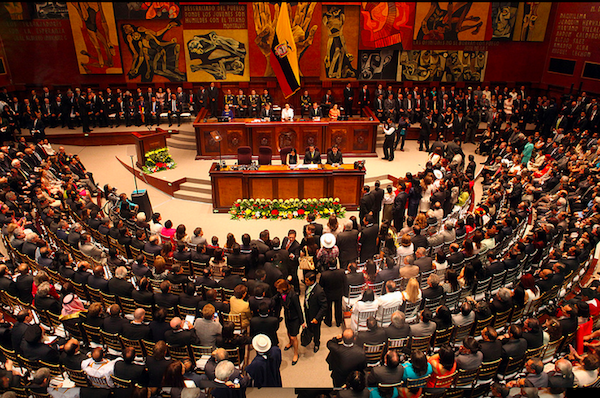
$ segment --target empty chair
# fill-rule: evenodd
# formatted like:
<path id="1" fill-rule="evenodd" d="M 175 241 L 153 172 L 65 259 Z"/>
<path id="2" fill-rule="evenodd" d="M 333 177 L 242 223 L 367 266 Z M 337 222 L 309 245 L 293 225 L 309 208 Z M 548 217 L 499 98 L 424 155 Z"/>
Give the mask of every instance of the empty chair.
<path id="1" fill-rule="evenodd" d="M 286 161 L 287 155 L 291 152 L 292 148 L 293 147 L 285 147 L 280 149 L 280 156 L 281 162 L 283 165 L 287 164 Z"/>
<path id="2" fill-rule="evenodd" d="M 272 148 L 267 146 L 260 146 L 259 149 L 259 157 L 258 161 L 259 165 L 270 165 L 272 161 Z"/>
<path id="3" fill-rule="evenodd" d="M 238 158 L 237 160 L 239 165 L 250 165 L 252 161 L 252 151 L 251 147 L 247 146 L 239 146 L 237 150 L 237 154 Z"/>

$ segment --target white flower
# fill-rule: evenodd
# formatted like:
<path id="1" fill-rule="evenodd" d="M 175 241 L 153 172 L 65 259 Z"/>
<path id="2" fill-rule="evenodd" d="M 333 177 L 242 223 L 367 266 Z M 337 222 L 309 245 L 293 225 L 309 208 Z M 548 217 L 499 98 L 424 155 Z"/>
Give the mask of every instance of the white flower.
<path id="1" fill-rule="evenodd" d="M 238 198 L 237 203 L 241 203 L 242 201 L 243 200 L 239 199 Z"/>
<path id="2" fill-rule="evenodd" d="M 261 217 L 261 212 L 259 211 L 258 210 L 255 214 L 256 217 L 259 218 Z"/>
<path id="3" fill-rule="evenodd" d="M 293 214 L 294 217 L 297 217 L 298 216 L 298 212 L 296 211 L 294 211 Z"/>

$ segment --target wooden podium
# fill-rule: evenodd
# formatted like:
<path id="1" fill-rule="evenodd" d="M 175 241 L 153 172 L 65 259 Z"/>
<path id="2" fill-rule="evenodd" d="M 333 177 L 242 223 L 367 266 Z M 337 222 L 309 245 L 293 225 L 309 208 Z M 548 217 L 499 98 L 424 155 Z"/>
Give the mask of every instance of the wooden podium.
<path id="1" fill-rule="evenodd" d="M 145 164 L 146 159 L 145 154 L 150 151 L 167 147 L 166 138 L 170 137 L 170 132 L 159 128 L 154 131 L 142 132 L 133 132 L 132 134 L 135 138 L 137 161 L 136 166 L 141 169 L 142 169 Z"/>

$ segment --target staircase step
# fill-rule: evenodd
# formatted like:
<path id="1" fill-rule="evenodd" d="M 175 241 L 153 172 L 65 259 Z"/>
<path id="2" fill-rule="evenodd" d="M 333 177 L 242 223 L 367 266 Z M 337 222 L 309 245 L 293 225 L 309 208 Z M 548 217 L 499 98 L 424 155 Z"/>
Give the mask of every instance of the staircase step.
<path id="1" fill-rule="evenodd" d="M 212 204 L 212 197 L 209 195 L 204 194 L 200 193 L 184 191 L 179 190 L 179 191 L 174 192 L 173 196 L 178 199 L 189 200 L 203 203 Z"/>
<path id="2" fill-rule="evenodd" d="M 199 193 L 204 193 L 210 195 L 211 195 L 212 191 L 210 184 L 208 185 L 191 182 L 188 180 L 180 185 L 180 190 L 182 191 Z"/>
<path id="3" fill-rule="evenodd" d="M 206 186 L 211 186 L 211 181 L 208 179 L 203 179 L 188 177 L 186 177 L 186 183 L 191 183 Z"/>
<path id="4" fill-rule="evenodd" d="M 191 143 L 196 143 L 196 141 L 195 137 L 191 136 L 180 135 L 177 135 L 170 137 L 169 140 L 182 142 Z"/>
<path id="5" fill-rule="evenodd" d="M 170 147 L 181 149 L 190 150 L 196 151 L 196 143 L 191 143 L 176 141 L 172 141 L 171 139 L 167 139 L 167 146 Z"/>

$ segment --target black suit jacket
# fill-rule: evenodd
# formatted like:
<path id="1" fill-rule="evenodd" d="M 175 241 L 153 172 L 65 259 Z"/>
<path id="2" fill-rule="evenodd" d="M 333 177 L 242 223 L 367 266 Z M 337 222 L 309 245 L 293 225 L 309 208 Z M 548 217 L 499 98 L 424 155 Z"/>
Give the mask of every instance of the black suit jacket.
<path id="1" fill-rule="evenodd" d="M 371 258 L 378 253 L 377 240 L 378 232 L 379 230 L 377 224 L 371 224 L 363 229 L 360 235 L 361 250 L 360 254 L 360 258 L 361 262 L 364 262 Z"/>
<path id="2" fill-rule="evenodd" d="M 271 340 L 274 345 L 278 345 L 279 341 L 277 336 L 277 332 L 279 328 L 279 323 L 278 318 L 271 316 L 263 317 L 259 316 L 255 316 L 250 319 L 250 328 L 251 338 L 259 334 L 264 334 L 268 336 Z"/>
<path id="3" fill-rule="evenodd" d="M 305 297 L 305 303 L 304 307 L 306 322 L 310 322 L 314 319 L 320 322 L 323 318 L 325 314 L 327 307 L 327 299 L 324 291 L 322 287 L 317 283 L 314 287 L 307 301 Z"/>
<path id="4" fill-rule="evenodd" d="M 323 235 L 323 225 L 319 223 L 315 222 L 311 223 L 309 223 L 315 226 L 315 233 L 314 233 L 316 237 L 321 237 L 319 236 Z M 307 228 L 309 224 L 307 224 L 303 226 L 303 234 L 305 238 L 307 235 Z M 317 244 L 319 244 L 318 241 Z"/>
<path id="5" fill-rule="evenodd" d="M 341 300 L 344 293 L 345 275 L 345 271 L 342 269 L 336 269 L 334 270 L 326 270 L 321 273 L 321 277 L 319 283 L 323 289 L 328 300 L 332 301 Z"/>
<path id="6" fill-rule="evenodd" d="M 119 279 L 114 277 L 108 281 L 108 287 L 109 293 L 117 296 L 131 298 L 134 287 L 131 283 L 123 279 Z"/>
<path id="7" fill-rule="evenodd" d="M 316 148 L 314 154 L 310 154 L 312 153 L 307 149 L 305 153 L 304 162 L 304 164 L 321 164 L 321 155 L 319 151 Z"/>
<path id="8" fill-rule="evenodd" d="M 352 261 L 356 261 L 358 257 L 358 243 L 359 231 L 352 229 L 354 230 L 344 231 L 339 233 L 336 239 L 336 244 L 338 247 L 340 254 L 339 259 L 342 266 L 346 265 Z"/>
<path id="9" fill-rule="evenodd" d="M 105 318 L 103 324 L 102 328 L 105 332 L 113 334 L 121 334 L 123 330 L 124 325 L 128 322 L 120 316 L 116 317 L 108 316 L 110 317 Z"/>
<path id="10" fill-rule="evenodd" d="M 368 213 L 372 211 L 374 204 L 375 199 L 371 192 L 367 194 L 365 194 L 360 198 L 359 203 L 359 222 L 362 223 L 364 218 Z"/>
<path id="11" fill-rule="evenodd" d="M 380 384 L 396 384 L 402 381 L 404 368 L 400 365 L 395 368 L 391 368 L 386 366 L 380 366 L 374 367 L 369 375 L 368 380 L 368 385 L 371 386 L 376 387 Z"/>
<path id="12" fill-rule="evenodd" d="M 310 109 L 310 113 L 309 114 L 311 118 L 319 117 L 323 117 L 322 111 L 321 108 L 317 108 L 317 109 L 311 107 Z"/>
<path id="13" fill-rule="evenodd" d="M 133 363 L 127 363 L 124 361 L 117 361 L 114 366 L 114 376 L 124 380 L 130 380 L 138 382 L 140 385 L 144 385 L 147 381 L 145 366 Z"/>
<path id="14" fill-rule="evenodd" d="M 154 301 L 155 305 L 159 307 L 170 308 L 176 307 L 179 303 L 179 296 L 175 294 L 171 293 L 165 293 L 159 292 L 161 293 L 154 293 Z"/>
<path id="15" fill-rule="evenodd" d="M 172 330 L 165 332 L 165 342 L 170 345 L 176 347 L 182 347 L 187 346 L 191 344 L 198 344 L 198 339 L 194 328 L 187 330 L 180 330 L 176 332 Z"/>
<path id="16" fill-rule="evenodd" d="M 366 357 L 362 349 L 355 344 L 351 347 L 347 347 L 340 343 L 340 341 L 335 337 L 327 342 L 327 346 L 330 351 L 327 360 L 333 381 L 334 387 L 341 387 L 346 381 L 349 374 L 354 371 L 361 371 L 366 368 Z"/>
<path id="17" fill-rule="evenodd" d="M 24 357 L 32 361 L 36 361 L 43 360 L 46 362 L 53 364 L 59 364 L 59 356 L 58 351 L 54 349 L 48 345 L 41 343 L 28 343 L 27 341 L 23 340 L 21 344 L 21 348 Z"/>
<path id="18" fill-rule="evenodd" d="M 122 329 L 122 334 L 125 338 L 133 340 L 150 340 L 150 329 L 148 325 L 144 324 L 136 324 L 129 322 L 123 324 Z"/>
<path id="19" fill-rule="evenodd" d="M 483 362 L 489 362 L 494 361 L 502 357 L 502 343 L 498 340 L 492 342 L 482 341 L 480 343 L 481 351 L 483 354 Z"/>

